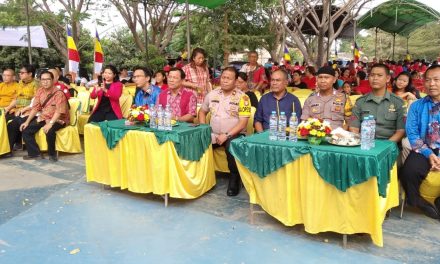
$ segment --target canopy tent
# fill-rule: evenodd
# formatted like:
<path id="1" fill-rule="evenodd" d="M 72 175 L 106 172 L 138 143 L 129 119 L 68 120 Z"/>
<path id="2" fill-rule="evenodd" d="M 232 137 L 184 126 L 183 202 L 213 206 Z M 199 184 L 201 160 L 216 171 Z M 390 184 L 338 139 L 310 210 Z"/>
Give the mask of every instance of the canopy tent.
<path id="1" fill-rule="evenodd" d="M 186 13 L 187 31 L 186 36 L 187 34 L 187 45 L 188 55 L 187 57 L 189 62 L 191 50 L 190 37 L 189 13 L 189 4 L 191 4 L 206 7 L 210 9 L 213 9 L 223 4 L 227 1 L 225 0 L 181 0 L 176 0 L 177 2 L 186 4 Z"/>
<path id="2" fill-rule="evenodd" d="M 390 0 L 374 8 L 358 19 L 357 26 L 364 29 L 376 28 L 376 44 L 377 42 L 377 29 L 380 29 L 386 32 L 393 34 L 394 37 L 393 42 L 393 59 L 394 57 L 394 52 L 395 38 L 396 34 L 404 36 L 408 39 L 411 32 L 424 25 L 431 22 L 440 20 L 440 13 L 426 5 L 414 0 Z"/>

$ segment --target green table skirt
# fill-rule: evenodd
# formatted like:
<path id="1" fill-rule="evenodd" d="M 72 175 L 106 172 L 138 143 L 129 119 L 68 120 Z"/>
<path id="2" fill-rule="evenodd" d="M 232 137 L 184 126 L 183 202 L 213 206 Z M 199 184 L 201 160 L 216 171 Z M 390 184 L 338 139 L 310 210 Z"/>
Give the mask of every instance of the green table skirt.
<path id="1" fill-rule="evenodd" d="M 371 177 L 377 177 L 379 193 L 380 196 L 386 197 L 386 189 L 390 179 L 390 172 L 394 164 L 399 153 L 397 145 L 394 142 L 386 140 L 376 140 L 375 148 L 367 151 L 361 150 L 360 147 L 344 147 L 331 145 L 325 142 L 320 145 L 311 145 L 306 141 L 301 140 L 297 142 L 282 141 L 269 141 L 269 136 L 267 131 L 247 137 L 238 138 L 232 141 L 230 147 L 230 151 L 234 157 L 242 163 L 247 168 L 254 173 L 263 178 L 289 163 L 295 160 L 302 155 L 307 154 L 311 154 L 314 166 L 320 176 L 327 182 L 344 192 L 351 186 L 365 182 Z"/>
<path id="2" fill-rule="evenodd" d="M 125 119 L 120 120 L 106 121 L 97 123 L 93 123 L 100 127 L 101 131 L 109 149 L 113 149 L 117 144 L 125 135 L 129 130 L 136 130 L 154 133 L 159 144 L 162 144 L 168 141 L 172 141 L 178 154 L 181 159 L 192 161 L 199 161 L 202 156 L 211 143 L 211 130 L 210 126 L 201 124 L 196 127 L 192 127 L 189 123 L 181 122 L 177 123 L 177 126 L 174 126 L 172 131 L 159 131 L 148 127 L 144 124 L 140 125 L 125 125 Z"/>

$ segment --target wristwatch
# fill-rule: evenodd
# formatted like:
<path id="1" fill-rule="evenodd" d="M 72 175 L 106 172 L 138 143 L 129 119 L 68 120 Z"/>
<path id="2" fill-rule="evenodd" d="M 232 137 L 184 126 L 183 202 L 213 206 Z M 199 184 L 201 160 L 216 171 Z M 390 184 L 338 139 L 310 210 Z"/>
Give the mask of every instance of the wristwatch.
<path id="1" fill-rule="evenodd" d="M 229 139 L 233 137 L 227 132 L 224 134 L 228 137 L 226 138 Z"/>

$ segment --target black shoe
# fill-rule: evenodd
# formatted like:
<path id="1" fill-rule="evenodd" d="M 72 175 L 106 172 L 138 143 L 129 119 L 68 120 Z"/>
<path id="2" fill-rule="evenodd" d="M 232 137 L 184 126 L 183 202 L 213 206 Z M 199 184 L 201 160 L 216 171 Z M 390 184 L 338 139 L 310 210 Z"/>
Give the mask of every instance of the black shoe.
<path id="1" fill-rule="evenodd" d="M 58 160 L 58 157 L 55 155 L 51 156 L 53 155 L 49 155 L 49 160 L 55 162 L 59 161 Z"/>
<path id="2" fill-rule="evenodd" d="M 425 200 L 424 199 L 420 199 L 417 204 L 416 207 L 418 208 L 427 216 L 434 219 L 438 219 L 440 218 L 439 211 L 435 207 Z M 436 201 L 438 199 L 437 197 Z"/>
<path id="3" fill-rule="evenodd" d="M 240 176 L 235 174 L 231 174 L 230 177 L 227 192 L 227 196 L 236 196 L 239 194 L 240 188 Z"/>
<path id="4" fill-rule="evenodd" d="M 40 155 L 34 156 L 25 155 L 24 157 L 23 155 L 23 160 L 37 160 L 44 159 L 44 157 Z"/>
<path id="5" fill-rule="evenodd" d="M 22 143 L 15 143 L 13 147 L 13 151 L 22 150 L 23 148 L 23 147 Z"/>
<path id="6" fill-rule="evenodd" d="M 440 196 L 436 198 L 434 202 L 435 205 L 438 211 L 440 212 Z"/>

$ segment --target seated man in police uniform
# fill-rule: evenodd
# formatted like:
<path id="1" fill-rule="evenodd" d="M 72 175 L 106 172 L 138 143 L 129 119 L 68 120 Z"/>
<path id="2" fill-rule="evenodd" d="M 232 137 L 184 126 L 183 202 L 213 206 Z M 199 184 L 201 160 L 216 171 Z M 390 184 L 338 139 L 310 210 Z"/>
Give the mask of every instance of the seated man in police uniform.
<path id="1" fill-rule="evenodd" d="M 369 78 L 370 85 L 372 89 L 371 93 L 362 96 L 358 98 L 352 111 L 352 116 L 350 124 L 350 131 L 357 133 L 359 133 L 362 120 L 366 116 L 373 115 L 376 121 L 376 132 L 375 137 L 379 139 L 387 139 L 399 143 L 405 134 L 405 130 L 404 116 L 406 109 L 405 110 L 403 100 L 399 97 L 391 93 L 387 89 L 387 83 L 390 81 L 391 77 L 389 68 L 383 64 L 376 64 L 372 66 Z"/>
<path id="2" fill-rule="evenodd" d="M 207 112 L 211 112 L 210 124 L 212 128 L 212 143 L 214 148 L 221 146 L 225 147 L 230 175 L 227 193 L 228 196 L 235 196 L 239 193 L 240 187 L 240 177 L 234 157 L 229 152 L 230 141 L 246 132 L 245 130 L 251 113 L 251 106 L 249 97 L 243 92 L 236 88 L 236 81 L 238 74 L 234 67 L 228 67 L 223 70 L 220 81 L 220 87 L 207 94 L 201 107 L 199 113 L 199 122 L 205 125 Z"/>
<path id="3" fill-rule="evenodd" d="M 309 118 L 315 118 L 322 119 L 329 122 L 332 129 L 340 127 L 347 129 L 348 118 L 351 116 L 351 112 L 346 110 L 351 104 L 348 97 L 345 94 L 333 89 L 333 85 L 337 80 L 335 72 L 333 68 L 329 66 L 325 66 L 320 68 L 317 73 L 317 92 L 308 97 L 305 102 L 302 111 L 301 120 L 306 120 Z"/>

